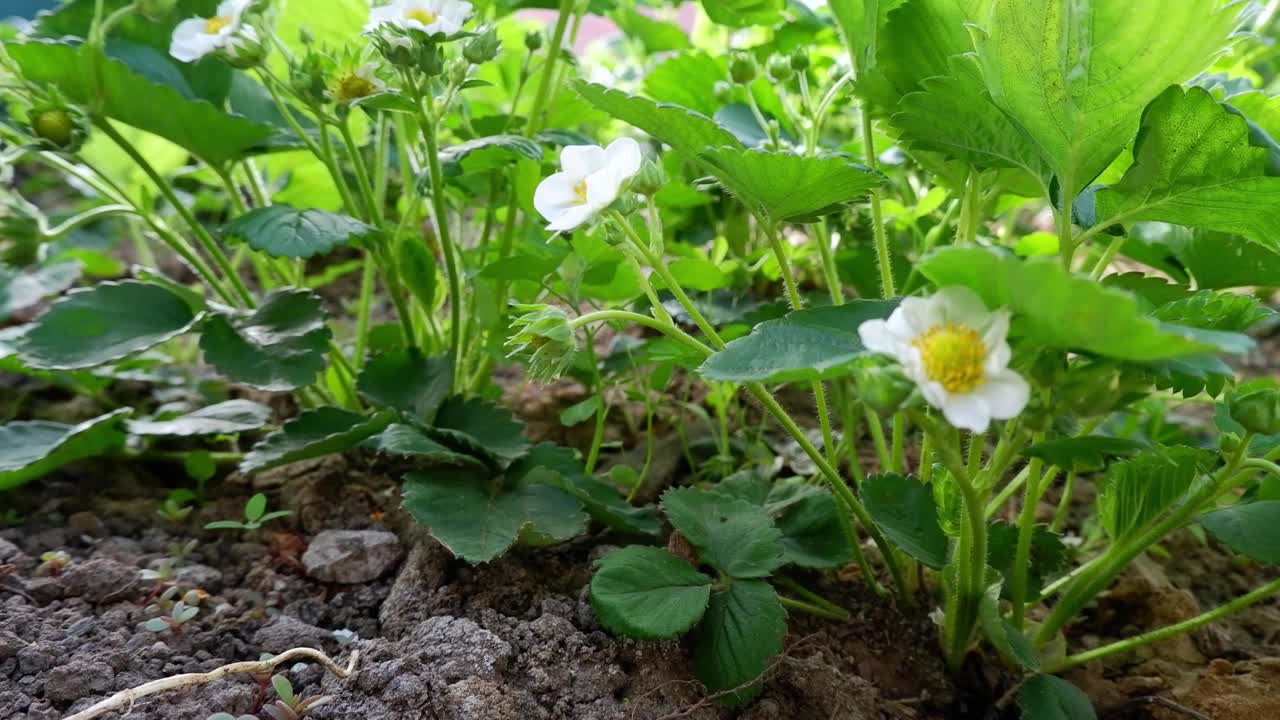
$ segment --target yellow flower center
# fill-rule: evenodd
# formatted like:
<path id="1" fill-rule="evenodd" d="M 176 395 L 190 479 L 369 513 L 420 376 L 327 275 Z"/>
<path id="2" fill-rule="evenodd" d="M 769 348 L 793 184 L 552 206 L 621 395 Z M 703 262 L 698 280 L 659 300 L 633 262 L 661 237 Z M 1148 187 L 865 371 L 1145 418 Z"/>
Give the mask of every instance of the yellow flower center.
<path id="1" fill-rule="evenodd" d="M 205 34 L 214 35 L 218 33 L 226 27 L 231 24 L 233 18 L 220 16 L 207 19 L 205 25 Z"/>
<path id="2" fill-rule="evenodd" d="M 429 11 L 418 8 L 406 10 L 404 16 L 406 20 L 414 20 L 424 25 L 429 25 L 437 20 L 437 15 Z"/>
<path id="3" fill-rule="evenodd" d="M 573 187 L 573 191 L 578 204 L 583 204 L 587 203 L 587 184 L 585 179 L 580 181 Z"/>
<path id="4" fill-rule="evenodd" d="M 925 372 L 929 379 L 939 383 L 950 393 L 967 393 L 983 382 L 983 367 L 987 351 L 976 330 L 967 326 L 948 323 L 944 325 L 936 325 L 911 342 L 920 352 Z"/>
<path id="5" fill-rule="evenodd" d="M 338 76 L 333 83 L 333 96 L 335 101 L 341 104 L 345 104 L 361 98 L 367 97 L 375 92 L 376 88 L 373 82 L 367 78 L 353 72 L 347 72 Z"/>

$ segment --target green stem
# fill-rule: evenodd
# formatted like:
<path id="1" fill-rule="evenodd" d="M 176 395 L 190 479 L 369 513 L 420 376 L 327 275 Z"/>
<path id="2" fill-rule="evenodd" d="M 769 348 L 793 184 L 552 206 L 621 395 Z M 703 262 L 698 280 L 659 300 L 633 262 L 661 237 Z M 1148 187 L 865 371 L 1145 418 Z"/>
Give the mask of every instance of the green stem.
<path id="1" fill-rule="evenodd" d="M 902 475 L 905 471 L 905 416 L 901 413 L 896 413 L 892 419 L 892 439 L 891 462 L 893 472 Z"/>
<path id="2" fill-rule="evenodd" d="M 427 147 L 428 163 L 432 187 L 431 191 L 434 214 L 441 251 L 444 256 L 448 283 L 451 324 L 449 353 L 454 371 L 453 387 L 457 386 L 457 373 L 459 369 L 463 298 L 461 288 L 461 279 L 456 249 L 451 238 L 445 198 L 445 179 L 441 169 L 433 98 L 429 88 L 418 100 L 419 120 L 423 137 Z M 423 99 L 427 107 L 423 111 Z"/>
<path id="3" fill-rule="evenodd" d="M 582 315 L 569 322 L 570 329 L 576 329 L 594 322 L 617 320 L 633 323 L 653 329 L 668 335 L 697 352 L 704 357 L 710 356 L 714 351 L 701 342 L 686 333 L 673 323 L 638 313 L 622 310 L 611 309 L 597 311 Z"/>
<path id="4" fill-rule="evenodd" d="M 980 174 L 976 171 L 971 170 L 967 177 L 961 201 L 960 214 L 956 229 L 956 244 L 961 247 L 976 244 L 977 230 L 980 219 L 979 199 L 980 191 Z"/>
<path id="5" fill-rule="evenodd" d="M 1059 251 L 1063 267 L 1070 272 L 1075 249 L 1078 245 L 1083 243 L 1086 235 L 1077 240 L 1072 237 L 1073 229 L 1072 214 L 1075 197 L 1074 190 L 1071 184 L 1074 180 L 1069 177 L 1059 178 L 1059 188 L 1062 195 L 1062 205 L 1056 209 L 1055 216 L 1059 239 Z"/>
<path id="6" fill-rule="evenodd" d="M 50 227 L 45 217 L 41 214 L 36 214 L 37 230 L 42 240 L 47 241 L 55 240 L 77 228 L 109 216 L 123 214 L 138 214 L 132 206 L 120 204 L 110 204 L 99 206 L 86 210 L 67 219 L 55 226 Z"/>
<path id="7" fill-rule="evenodd" d="M 604 382 L 599 370 L 599 362 L 594 348 L 595 340 L 594 334 L 588 327 L 586 331 L 587 337 L 586 348 L 591 368 L 597 401 L 595 424 L 591 445 L 585 463 L 585 473 L 589 476 L 593 474 L 599 457 L 600 450 L 603 440 L 608 412 L 608 405 L 605 398 L 605 392 Z"/>
<path id="8" fill-rule="evenodd" d="M 877 414 L 869 408 L 864 408 L 864 416 L 867 422 L 880 465 L 880 472 L 891 472 L 894 465 L 893 457 L 886 439 L 881 420 Z"/>
<path id="9" fill-rule="evenodd" d="M 1067 474 L 1062 490 L 1061 496 L 1051 524 L 1051 530 L 1056 533 L 1060 532 L 1065 525 L 1074 491 L 1074 487 L 1077 475 L 1073 472 Z"/>
<path id="10" fill-rule="evenodd" d="M 843 610 L 837 612 L 817 605 L 787 597 L 782 595 L 778 595 L 779 602 L 785 607 L 789 609 L 801 611 L 815 616 L 840 621 L 844 621 L 848 620 L 850 616 L 848 612 Z"/>
<path id="11" fill-rule="evenodd" d="M 1176 636 L 1191 631 L 1248 607 L 1280 591 L 1280 577 L 1263 585 L 1247 594 L 1211 610 L 1184 621 L 1133 637 L 1070 656 L 1051 664 L 1042 670 L 1048 673 L 1058 673 L 1106 657 Z"/>
<path id="12" fill-rule="evenodd" d="M 881 204 L 881 191 L 877 189 L 871 191 L 869 198 L 877 259 L 882 285 L 882 297 L 887 298 L 894 297 L 897 293 L 892 268 L 892 259 L 885 229 Z M 860 106 L 860 123 L 862 139 L 864 163 L 873 170 L 878 166 L 874 148 L 874 138 L 870 113 L 865 103 Z"/>
<path id="13" fill-rule="evenodd" d="M 357 368 L 363 367 L 366 351 L 369 331 L 373 293 L 376 280 L 376 266 L 371 253 L 366 252 L 362 261 L 362 270 L 361 287 L 358 301 L 356 334 L 353 358 Z"/>
<path id="14" fill-rule="evenodd" d="M 338 129 L 348 153 L 356 176 L 357 187 L 367 211 L 369 220 L 378 225 L 382 224 L 382 209 L 378 204 L 375 191 L 363 156 L 350 130 L 348 114 L 337 125 Z"/>
<path id="15" fill-rule="evenodd" d="M 1033 458 L 1029 464 L 1029 475 L 1031 479 L 1027 484 L 1018 524 L 1018 535 L 1010 585 L 1011 620 L 1014 627 L 1021 631 L 1024 625 L 1028 574 L 1030 563 L 1031 542 L 1035 525 L 1035 516 L 1041 496 L 1054 477 L 1050 471 L 1040 476 L 1043 460 L 1039 458 Z"/>
<path id="16" fill-rule="evenodd" d="M 542 116 L 544 107 L 548 99 L 555 74 L 555 67 L 561 53 L 564 37 L 569 19 L 573 12 L 575 0 L 561 0 L 557 20 L 548 49 L 548 56 L 542 72 L 532 108 L 530 112 L 526 135 L 532 137 L 542 129 Z"/>
<path id="17" fill-rule="evenodd" d="M 1121 248 L 1122 248 L 1126 239 L 1124 236 L 1118 236 L 1112 240 L 1095 264 L 1089 276 L 1095 280 L 1100 279 L 1105 271 Z"/>
<path id="18" fill-rule="evenodd" d="M 829 228 L 824 218 L 818 224 L 817 243 L 823 268 L 826 285 L 833 305 L 841 305 L 844 301 L 843 292 L 837 268 L 831 246 Z"/>

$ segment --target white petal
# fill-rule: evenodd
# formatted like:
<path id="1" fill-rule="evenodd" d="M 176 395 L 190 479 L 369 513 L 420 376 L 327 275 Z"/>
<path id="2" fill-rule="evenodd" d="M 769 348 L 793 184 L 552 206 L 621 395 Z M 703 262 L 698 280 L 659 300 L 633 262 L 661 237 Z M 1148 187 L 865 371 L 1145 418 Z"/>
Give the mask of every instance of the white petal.
<path id="1" fill-rule="evenodd" d="M 561 153 L 560 160 L 562 170 L 580 178 L 584 178 L 599 170 L 605 166 L 605 149 L 595 145 L 577 145 L 564 147 Z"/>
<path id="2" fill-rule="evenodd" d="M 1008 369 L 987 376 L 982 384 L 975 388 L 971 395 L 979 396 L 987 407 L 991 416 L 997 419 L 1006 420 L 1018 416 L 1028 403 L 1030 391 L 1027 381 L 1018 374 Z"/>
<path id="3" fill-rule="evenodd" d="M 219 45 L 218 38 L 205 32 L 206 20 L 202 18 L 190 18 L 179 23 L 174 30 L 169 51 L 170 55 L 181 62 L 193 62 L 216 50 Z"/>
<path id="4" fill-rule="evenodd" d="M 1001 309 L 991 314 L 991 319 L 981 339 L 988 352 L 984 364 L 984 371 L 989 374 L 994 373 L 1007 367 L 1011 356 L 1011 350 L 1006 340 L 1010 317 L 1008 311 Z"/>
<path id="5" fill-rule="evenodd" d="M 578 180 L 565 172 L 551 174 L 536 187 L 533 201 L 535 208 L 547 221 L 553 221 L 570 208 L 580 204 L 573 189 Z"/>
<path id="6" fill-rule="evenodd" d="M 933 327 L 945 322 L 940 300 L 935 296 L 927 298 L 908 297 L 903 299 L 895 313 L 900 315 L 896 320 L 891 316 L 890 323 L 890 329 L 896 334 L 902 333 L 912 337 L 923 334 Z"/>
<path id="7" fill-rule="evenodd" d="M 552 231 L 566 231 L 574 229 L 587 222 L 594 216 L 596 209 L 588 205 L 576 205 L 559 214 L 556 219 L 548 224 L 546 229 Z"/>
<path id="8" fill-rule="evenodd" d="M 364 27 L 365 32 L 370 32 L 385 24 L 398 25 L 403 18 L 403 11 L 397 2 L 390 5 L 373 8 L 370 12 L 369 20 Z"/>
<path id="9" fill-rule="evenodd" d="M 224 17 L 232 19 L 233 23 L 238 21 L 243 13 L 249 8 L 254 0 L 224 0 L 218 6 L 216 10 L 217 17 Z"/>
<path id="10" fill-rule="evenodd" d="M 955 427 L 976 432 L 984 432 L 990 424 L 991 415 L 984 397 L 972 393 L 951 395 L 941 404 L 940 408 L 948 422 Z"/>
<path id="11" fill-rule="evenodd" d="M 607 166 L 620 176 L 624 181 L 631 178 L 639 172 L 643 159 L 642 151 L 639 144 L 633 139 L 624 137 L 614 141 L 605 149 L 605 153 Z"/>
<path id="12" fill-rule="evenodd" d="M 908 372 L 908 377 L 915 380 L 922 396 L 929 405 L 938 408 L 943 408 L 950 398 L 949 394 L 941 384 L 927 379 L 922 376 L 916 376 Z"/>
<path id="13" fill-rule="evenodd" d="M 979 329 L 985 328 L 990 320 L 990 313 L 982 300 L 974 291 L 964 286 L 949 286 L 940 289 L 933 297 L 938 303 L 945 322 L 966 325 L 972 328 Z"/>
<path id="14" fill-rule="evenodd" d="M 613 171 L 611 167 L 606 166 L 588 176 L 585 181 L 587 188 L 587 203 L 598 209 L 603 209 L 617 199 L 624 178 Z"/>

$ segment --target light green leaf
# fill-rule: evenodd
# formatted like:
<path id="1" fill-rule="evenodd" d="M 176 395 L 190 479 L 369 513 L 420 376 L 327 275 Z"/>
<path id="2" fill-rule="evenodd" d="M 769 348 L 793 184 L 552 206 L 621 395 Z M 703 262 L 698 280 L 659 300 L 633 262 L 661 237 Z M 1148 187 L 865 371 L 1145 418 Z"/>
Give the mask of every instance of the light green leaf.
<path id="1" fill-rule="evenodd" d="M 429 463 L 483 466 L 479 459 L 466 454 L 456 452 L 432 440 L 416 427 L 395 422 L 378 434 L 366 440 L 365 447 L 383 453 L 419 459 Z"/>
<path id="2" fill-rule="evenodd" d="M 114 361 L 147 349 L 185 332 L 196 322 L 198 316 L 182 298 L 160 285 L 132 281 L 100 283 L 93 287 L 75 290 L 52 304 L 48 310 L 34 321 L 16 343 L 19 355 L 29 367 L 44 369 L 73 369 L 93 367 Z"/>
<path id="3" fill-rule="evenodd" d="M 1160 0 L 1022 0 L 991 3 L 987 16 L 977 18 L 983 32 L 974 37 L 987 85 L 995 102 L 1026 129 L 1062 185 L 1074 194 L 1098 176 L 1133 138 L 1142 109 L 1170 85 L 1186 81 L 1209 66 L 1214 56 L 1227 46 L 1242 5 L 1215 0 L 1183 0 L 1174 4 Z"/>
<path id="4" fill-rule="evenodd" d="M 285 423 L 281 429 L 266 436 L 246 454 L 239 467 L 242 474 L 251 474 L 289 463 L 344 451 L 357 447 L 366 440 L 384 430 L 394 419 L 394 413 L 384 412 L 368 416 L 333 407 L 321 407 L 305 411 Z"/>
<path id="5" fill-rule="evenodd" d="M 1206 461 L 1206 451 L 1180 446 L 1159 450 L 1152 450 L 1131 459 L 1112 464 L 1098 489 L 1097 506 L 1102 525 L 1113 542 L 1120 542 L 1137 535 L 1146 529 L 1184 496 L 1200 473 L 1200 465 Z"/>
<path id="6" fill-rule="evenodd" d="M 731 277 L 722 270 L 713 262 L 703 257 L 680 257 L 668 263 L 668 269 L 681 287 L 687 289 L 702 292 L 708 292 L 725 287 L 730 283 Z M 655 277 L 653 281 L 655 288 L 665 288 L 665 284 Z"/>
<path id="7" fill-rule="evenodd" d="M 703 151 L 699 156 L 724 186 L 745 203 L 760 217 L 772 222 L 799 222 L 813 220 L 863 196 L 883 183 L 883 177 L 876 171 L 836 156 L 818 157 L 804 157 L 783 151 L 746 150 L 736 147 L 720 147 Z"/>
<path id="8" fill-rule="evenodd" d="M 249 316 L 235 317 L 222 313 L 213 313 L 205 324 L 200 344 L 205 360 L 233 380 L 260 389 L 277 391 L 290 390 L 310 384 L 324 367 L 331 331 L 326 326 L 322 299 L 312 292 L 298 289 L 282 289 L 271 293 Z"/>
<path id="9" fill-rule="evenodd" d="M 1072 684 L 1055 676 L 1042 674 L 1034 676 L 1021 687 L 1018 694 L 1018 705 L 1025 720 L 1096 720 L 1096 714 L 1087 696 Z"/>
<path id="10" fill-rule="evenodd" d="M 587 102 L 615 118 L 646 132 L 679 152 L 695 158 L 706 147 L 742 147 L 737 139 L 706 116 L 684 107 L 654 101 L 606 88 L 602 85 L 574 82 L 571 87 Z"/>
<path id="11" fill-rule="evenodd" d="M 411 473 L 405 476 L 403 506 L 440 542 L 454 555 L 474 564 L 488 562 L 502 554 L 515 543 L 528 528 L 536 528 L 541 540 L 567 540 L 585 529 L 585 518 L 577 501 L 556 488 L 540 483 L 528 484 L 506 491 L 500 488 L 491 490 L 492 482 L 484 471 L 438 468 L 431 470 Z"/>
<path id="12" fill-rule="evenodd" d="M 681 27 L 673 23 L 653 19 L 639 12 L 629 5 L 619 5 L 613 12 L 611 16 L 615 23 L 627 36 L 639 40 L 649 54 L 668 51 L 680 50 L 690 47 L 689 38 Z"/>
<path id="13" fill-rule="evenodd" d="M 765 577 L 784 562 L 784 549 L 781 543 L 781 534 L 764 509 L 744 501 L 713 492 L 708 492 L 693 488 L 677 488 L 666 492 L 662 498 L 663 510 L 672 524 L 697 550 L 702 561 L 735 578 Z"/>
<path id="14" fill-rule="evenodd" d="M 486 172 L 506 167 L 522 158 L 541 162 L 543 155 L 542 146 L 536 141 L 517 135 L 492 135 L 474 139 L 460 144 L 443 149 L 440 153 L 440 160 L 444 174 L 449 177 Z"/>
<path id="15" fill-rule="evenodd" d="M 1280 500 L 1263 500 L 1249 503 L 1240 503 L 1227 508 L 1202 515 L 1197 521 L 1219 541 L 1233 550 L 1261 563 L 1280 564 Z"/>
<path id="16" fill-rule="evenodd" d="M 397 409 L 410 415 L 417 420 L 430 422 L 450 391 L 452 380 L 452 364 L 449 354 L 425 358 L 416 347 L 387 353 L 371 359 L 359 373 L 357 389 L 370 400 L 380 405 Z"/>
<path id="17" fill-rule="evenodd" d="M 729 80 L 727 71 L 721 63 L 705 52 L 699 50 L 676 54 L 663 61 L 645 75 L 643 86 L 646 94 L 657 101 L 691 109 L 712 118 L 721 104 L 716 100 L 715 83 Z"/>
<path id="18" fill-rule="evenodd" d="M 986 248 L 943 248 L 922 260 L 918 270 L 939 287 L 962 285 L 974 290 L 990 309 L 1007 308 L 1013 313 L 1013 333 L 1039 345 L 1087 352 L 1120 359 L 1150 361 L 1221 350 L 1238 352 L 1248 347 L 1247 337 L 1215 335 L 1189 328 L 1161 324 L 1141 313 L 1137 300 L 1129 294 L 1068 273 L 1056 259 L 1035 258 L 1024 261 Z"/>
<path id="19" fill-rule="evenodd" d="M 1133 164 L 1118 183 L 1096 191 L 1097 225 L 1106 226 L 1143 220 L 1167 222 L 1240 235 L 1280 251 L 1273 229 L 1280 224 L 1280 150 L 1269 137 L 1256 138 L 1245 119 L 1227 105 L 1216 101 L 1205 89 L 1170 87 L 1146 108 L 1135 147 Z"/>
<path id="20" fill-rule="evenodd" d="M 785 6 L 785 0 L 702 0 L 702 5 L 709 18 L 716 23 L 732 27 L 747 27 L 755 25 L 772 25 L 782 20 L 782 11 Z"/>
<path id="21" fill-rule="evenodd" d="M 948 540 L 942 529 L 931 488 L 915 479 L 895 474 L 870 475 L 860 487 L 863 502 L 869 514 L 888 539 L 910 556 L 924 564 L 935 569 L 943 567 L 947 561 Z"/>
<path id="22" fill-rule="evenodd" d="M 167 139 L 212 164 L 221 164 L 243 156 L 268 138 L 273 132 L 273 128 L 223 111 L 206 101 L 188 98 L 172 87 L 147 79 L 120 61 L 100 56 L 103 90 L 101 94 L 102 110 L 107 117 Z M 89 43 L 77 46 L 47 42 L 6 44 L 6 49 L 28 82 L 55 86 L 74 102 L 87 105 L 98 96 L 95 87 L 94 55 L 101 52 Z"/>
<path id="23" fill-rule="evenodd" d="M 763 322 L 756 326 L 750 335 L 731 341 L 725 348 L 709 357 L 699 369 L 699 373 L 708 380 L 735 382 L 789 382 L 828 379 L 844 376 L 865 351 L 858 334 L 858 326 L 866 320 L 886 318 L 896 306 L 897 301 L 857 300 L 843 305 L 809 308 L 793 312 L 783 318 Z"/>
<path id="24" fill-rule="evenodd" d="M 22 272 L 15 268 L 0 265 L 0 322 L 8 320 L 13 314 L 36 304 L 45 298 L 62 292 L 74 284 L 81 274 L 82 266 L 78 261 L 56 263 Z"/>
<path id="25" fill-rule="evenodd" d="M 240 238 L 253 248 L 275 257 L 292 258 L 307 258 L 328 253 L 339 246 L 345 245 L 354 239 L 364 239 L 377 231 L 373 227 L 346 215 L 315 209 L 299 210 L 282 203 L 253 210 L 235 219 L 223 227 L 223 234 Z"/>
<path id="26" fill-rule="evenodd" d="M 242 399 L 233 399 L 205 407 L 171 419 L 163 420 L 130 420 L 127 424 L 128 431 L 135 435 L 180 436 L 231 434 L 259 429 L 271 421 L 272 409 L 258 403 Z"/>
<path id="27" fill-rule="evenodd" d="M 723 704 L 733 706 L 744 704 L 759 694 L 763 676 L 772 658 L 782 650 L 786 631 L 786 616 L 774 590 L 767 582 L 760 580 L 735 580 L 727 590 L 714 593 L 695 637 L 692 659 L 695 674 L 712 693 L 732 691 L 718 699 Z"/>
<path id="28" fill-rule="evenodd" d="M 591 580 L 591 600 L 601 623 L 616 633 L 643 639 L 666 639 L 676 637 L 689 629 L 703 617 L 710 599 L 712 578 L 698 571 L 686 561 L 659 547 L 631 546 L 610 553 L 601 560 Z"/>
<path id="29" fill-rule="evenodd" d="M 22 421 L 0 425 L 0 491 L 12 489 L 75 461 L 112 452 L 123 447 L 126 437 L 123 427 L 123 419 L 132 412 L 126 408 L 74 425 L 43 421 Z"/>
<path id="30" fill-rule="evenodd" d="M 1191 295 L 1164 304 L 1154 309 L 1151 315 L 1161 321 L 1217 331 L 1244 332 L 1273 316 L 1275 312 L 1262 305 L 1256 297 L 1206 290 L 1201 290 Z"/>

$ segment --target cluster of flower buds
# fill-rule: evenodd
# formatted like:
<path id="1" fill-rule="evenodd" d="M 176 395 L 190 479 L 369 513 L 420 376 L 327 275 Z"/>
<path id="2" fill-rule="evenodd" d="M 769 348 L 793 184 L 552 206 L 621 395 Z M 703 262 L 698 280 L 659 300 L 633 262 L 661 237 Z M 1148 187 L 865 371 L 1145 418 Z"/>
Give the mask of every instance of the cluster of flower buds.
<path id="1" fill-rule="evenodd" d="M 550 380 L 560 377 L 570 367 L 577 349 L 576 337 L 565 313 L 559 309 L 551 306 L 538 304 L 533 305 L 513 304 L 514 308 L 524 313 L 513 320 L 511 325 L 512 333 L 506 344 L 510 351 L 508 357 L 521 359 L 526 363 L 529 375 L 535 379 Z"/>

